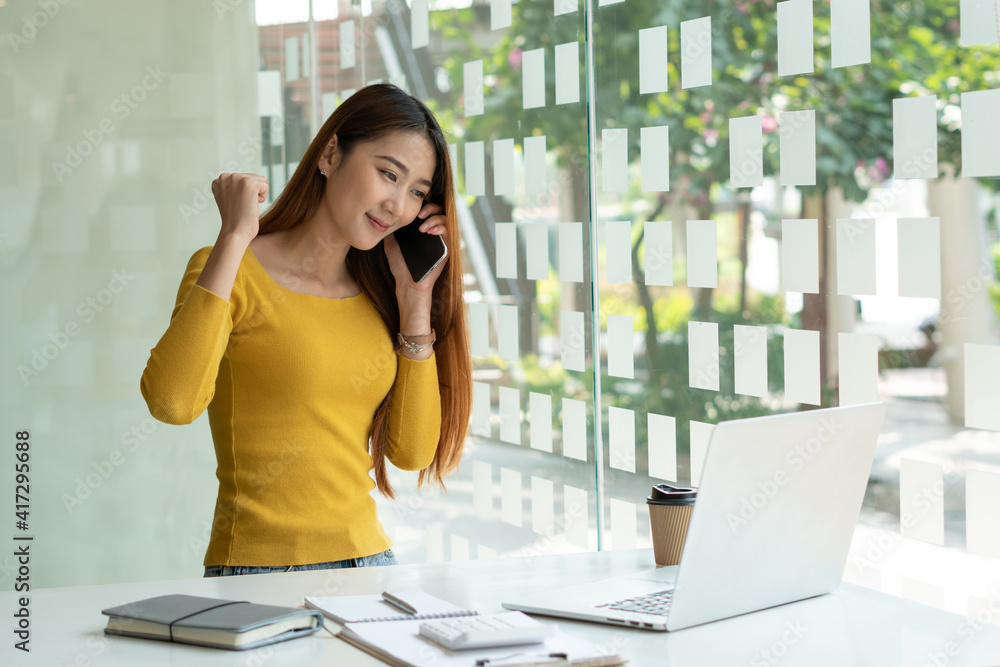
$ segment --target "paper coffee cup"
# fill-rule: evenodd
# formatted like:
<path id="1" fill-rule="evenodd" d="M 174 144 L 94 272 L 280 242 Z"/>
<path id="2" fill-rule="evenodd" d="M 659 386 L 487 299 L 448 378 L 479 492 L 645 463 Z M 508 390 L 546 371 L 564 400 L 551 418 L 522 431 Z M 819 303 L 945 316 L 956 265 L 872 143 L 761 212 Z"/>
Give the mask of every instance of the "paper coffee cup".
<path id="1" fill-rule="evenodd" d="M 662 566 L 679 564 L 685 541 L 697 493 L 697 489 L 670 486 L 666 484 L 658 484 L 653 487 L 652 493 L 647 499 L 650 515 L 655 564 Z"/>

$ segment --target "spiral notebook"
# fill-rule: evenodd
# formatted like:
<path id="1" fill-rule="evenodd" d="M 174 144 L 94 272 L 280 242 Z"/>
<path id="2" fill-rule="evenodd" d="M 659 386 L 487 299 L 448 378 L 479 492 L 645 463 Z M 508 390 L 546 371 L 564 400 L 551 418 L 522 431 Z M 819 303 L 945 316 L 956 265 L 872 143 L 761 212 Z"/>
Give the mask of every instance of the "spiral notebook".
<path id="1" fill-rule="evenodd" d="M 305 606 L 319 611 L 328 617 L 342 624 L 349 623 L 379 622 L 401 620 L 423 620 L 478 615 L 476 611 L 465 609 L 420 590 L 396 592 L 393 596 L 403 601 L 415 610 L 417 614 L 409 614 L 402 611 L 379 595 L 320 597 L 305 597 Z"/>
<path id="2" fill-rule="evenodd" d="M 453 651 L 441 647 L 418 633 L 421 620 L 478 615 L 478 612 L 462 608 L 423 591 L 416 590 L 393 593 L 394 597 L 413 608 L 418 613 L 410 614 L 400 610 L 379 595 L 320 597 L 305 597 L 305 605 L 344 625 L 337 637 L 395 667 L 475 667 L 480 664 L 495 667 L 520 667 L 542 665 L 546 667 L 602 667 L 626 662 L 613 650 L 557 631 L 543 643 L 524 647 L 506 647 Z"/>

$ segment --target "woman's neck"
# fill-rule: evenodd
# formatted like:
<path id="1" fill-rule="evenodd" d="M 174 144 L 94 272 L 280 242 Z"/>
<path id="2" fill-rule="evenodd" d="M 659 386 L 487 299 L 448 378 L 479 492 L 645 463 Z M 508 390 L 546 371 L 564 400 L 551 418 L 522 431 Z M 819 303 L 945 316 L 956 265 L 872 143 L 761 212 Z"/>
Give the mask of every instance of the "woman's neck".
<path id="1" fill-rule="evenodd" d="M 331 232 L 329 227 L 324 228 L 314 223 L 314 219 L 302 223 L 292 228 L 272 233 L 270 241 L 284 272 L 306 282 L 314 284 L 325 292 L 355 294 L 358 289 L 347 267 L 346 257 L 351 245 Z"/>

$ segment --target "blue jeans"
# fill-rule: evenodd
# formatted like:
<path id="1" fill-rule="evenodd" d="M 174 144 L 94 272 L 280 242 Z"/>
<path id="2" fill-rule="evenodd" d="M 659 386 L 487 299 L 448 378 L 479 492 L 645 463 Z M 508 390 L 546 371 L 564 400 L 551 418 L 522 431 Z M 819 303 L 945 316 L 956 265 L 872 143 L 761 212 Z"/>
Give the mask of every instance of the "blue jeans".
<path id="1" fill-rule="evenodd" d="M 268 573 L 363 567 L 393 565 L 398 564 L 391 548 L 383 552 L 368 556 L 312 564 L 285 566 L 228 566 L 218 565 L 205 567 L 204 577 L 213 577 Z"/>

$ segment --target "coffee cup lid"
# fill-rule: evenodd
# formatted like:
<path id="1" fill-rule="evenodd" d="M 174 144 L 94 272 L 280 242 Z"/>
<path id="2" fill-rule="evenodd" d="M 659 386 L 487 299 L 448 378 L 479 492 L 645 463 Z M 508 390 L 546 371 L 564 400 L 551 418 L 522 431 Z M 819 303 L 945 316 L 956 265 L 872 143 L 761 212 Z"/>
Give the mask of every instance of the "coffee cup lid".
<path id="1" fill-rule="evenodd" d="M 687 505 L 694 504 L 698 489 L 686 487 L 673 486 L 663 483 L 653 485 L 651 494 L 647 499 L 647 504 L 672 505 Z"/>

